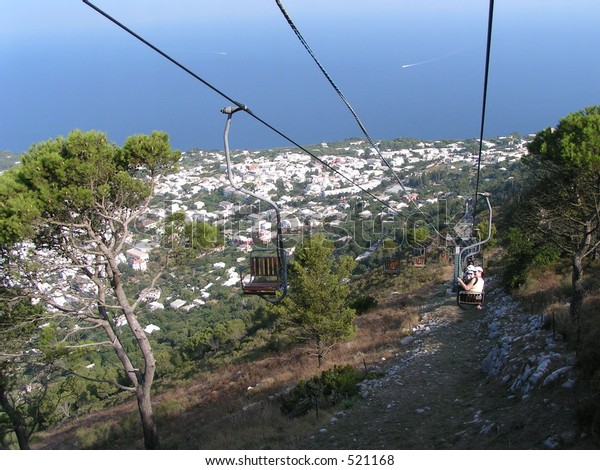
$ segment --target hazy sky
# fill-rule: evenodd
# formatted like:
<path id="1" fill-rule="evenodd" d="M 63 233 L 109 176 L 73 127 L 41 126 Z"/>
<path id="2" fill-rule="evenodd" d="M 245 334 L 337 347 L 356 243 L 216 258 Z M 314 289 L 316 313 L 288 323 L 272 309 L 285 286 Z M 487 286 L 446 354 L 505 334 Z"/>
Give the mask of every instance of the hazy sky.
<path id="1" fill-rule="evenodd" d="M 103 130 L 118 144 L 131 134 L 163 130 L 170 134 L 174 148 L 221 148 L 224 117 L 218 110 L 232 104 L 94 11 L 81 0 L 0 0 L 0 149 L 23 151 L 36 142 L 64 135 L 74 128 Z M 417 137 L 425 139 L 477 137 L 480 121 L 489 0 L 283 0 L 283 4 L 316 55 L 352 105 L 373 138 Z M 299 42 L 273 0 L 95 0 L 94 4 L 173 57 L 226 95 L 249 106 L 258 116 L 302 145 L 362 136 L 356 122 Z M 513 132 L 530 133 L 555 124 L 563 115 L 600 102 L 600 40 L 596 30 L 600 15 L 600 3 L 596 0 L 495 0 L 495 4 L 486 129 L 487 136 Z M 231 132 L 232 146 L 250 148 L 285 146 L 289 143 L 248 116 L 236 115 Z"/>

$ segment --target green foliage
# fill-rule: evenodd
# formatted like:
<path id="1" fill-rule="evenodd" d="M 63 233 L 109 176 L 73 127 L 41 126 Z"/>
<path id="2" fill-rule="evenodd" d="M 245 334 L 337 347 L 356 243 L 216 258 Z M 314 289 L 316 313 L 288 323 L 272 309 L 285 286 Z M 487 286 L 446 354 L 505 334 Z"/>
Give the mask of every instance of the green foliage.
<path id="1" fill-rule="evenodd" d="M 346 281 L 357 263 L 350 257 L 335 258 L 331 244 L 325 240 L 324 236 L 319 234 L 304 240 L 295 253 L 295 258 L 289 265 L 289 273 L 290 293 L 283 303 L 285 314 L 293 324 L 299 328 L 300 336 L 314 343 L 320 366 L 322 357 L 331 346 L 341 340 L 349 337 L 356 331 L 353 322 L 355 311 L 347 306 L 349 294 L 349 287 Z"/>
<path id="2" fill-rule="evenodd" d="M 144 273 L 120 266 L 128 297 L 133 300 L 151 280 L 166 258 L 165 248 L 176 248 L 181 255 L 157 281 L 163 292 L 162 301 L 167 311 L 152 311 L 142 302 L 137 314 L 142 324 L 158 323 L 162 331 L 150 337 L 161 385 L 166 378 L 181 371 L 197 371 L 198 363 L 219 365 L 245 355 L 245 359 L 269 351 L 280 351 L 296 340 L 311 341 L 320 359 L 330 346 L 353 331 L 352 320 L 356 313 L 360 314 L 377 305 L 377 299 L 367 295 L 356 297 L 348 295 L 348 278 L 359 271 L 347 269 L 353 264 L 352 258 L 364 253 L 365 246 L 377 239 L 366 222 L 357 243 L 348 243 L 335 253 L 351 254 L 349 258 L 309 255 L 299 248 L 290 267 L 290 294 L 283 307 L 272 308 L 260 299 L 237 295 L 235 287 L 223 287 L 219 281 L 210 289 L 211 296 L 205 305 L 187 311 L 170 309 L 166 298 L 181 298 L 189 302 L 198 297 L 198 290 L 225 273 L 212 268 L 215 261 L 226 261 L 231 267 L 240 254 L 229 247 L 218 253 L 208 253 L 204 243 L 193 243 L 200 224 L 192 225 L 183 214 L 173 214 L 177 230 L 167 234 L 176 244 L 164 245 L 151 256 L 148 272 Z M 78 182 L 58 196 L 68 197 L 71 206 L 82 208 L 77 214 L 91 216 L 92 205 L 108 200 L 117 214 L 120 207 L 129 210 L 120 201 L 141 199 L 150 189 L 148 175 L 169 167 L 156 162 L 149 153 L 150 146 L 139 136 L 129 142 L 125 149 L 114 148 L 104 149 L 102 139 L 91 139 L 82 133 L 73 137 L 66 150 L 52 142 L 39 145 L 52 154 L 45 157 L 43 171 L 30 173 L 45 184 L 44 173 L 60 175 L 60 185 L 66 182 L 67 172 L 60 170 L 69 155 L 80 154 L 92 164 L 68 167 Z M 44 200 L 30 197 L 25 181 L 11 176 L 0 180 L 0 229 L 0 237 L 15 241 L 28 235 L 27 230 L 44 226 L 20 222 L 39 220 L 43 210 L 49 210 Z M 430 191 L 437 193 L 448 188 L 458 194 L 466 194 L 473 181 L 472 164 L 458 163 L 444 172 L 437 167 L 426 171 L 424 162 L 419 168 L 420 199 Z M 86 384 L 77 379 L 69 392 L 52 392 L 53 400 L 60 403 L 65 416 L 82 413 L 100 404 L 102 400 L 113 402 L 109 384 Z M 96 363 L 96 368 L 86 371 L 91 377 L 111 379 L 129 385 L 119 372 L 118 366 L 105 360 L 111 355 L 100 351 L 100 359 L 84 353 L 87 363 Z M 207 210 L 217 210 L 223 192 L 184 194 L 174 192 L 157 196 L 154 202 L 163 202 L 169 198 L 183 198 L 187 203 L 202 200 Z M 125 348 L 135 364 L 143 360 L 129 332 L 119 332 Z M 397 281 L 404 286 L 431 274 L 410 267 Z M 484 170 L 486 178 L 504 182 L 510 173 L 490 164 Z M 218 158 L 197 158 L 198 168 L 202 165 L 204 174 L 218 170 Z M 50 351 L 56 353 L 57 334 L 66 331 L 53 328 L 43 332 Z M 382 261 L 374 255 L 359 266 L 364 276 Z M 348 217 L 333 234 L 351 234 L 356 221 Z M 430 238 L 429 227 L 421 225 L 410 236 L 421 242 Z M 462 217 L 463 203 L 455 199 L 448 202 L 449 211 Z M 70 353 L 55 357 L 76 362 L 78 371 L 82 371 L 83 358 Z M 300 196 L 289 203 L 290 207 L 305 208 L 310 199 Z M 394 142 L 389 148 L 413 148 L 417 141 Z M 338 148 L 340 154 L 354 155 L 357 151 L 343 142 Z M 382 250 L 396 251 L 395 241 L 387 239 L 382 245 Z M 295 182 L 295 188 L 285 195 L 301 195 L 305 185 Z M 92 154 L 99 150 L 111 164 L 94 159 Z M 205 239 L 213 240 L 213 227 L 208 225 Z M 87 191 L 85 182 L 95 182 L 96 192 Z M 98 340 L 98 333 L 82 335 L 86 340 Z M 324 239 L 324 253 L 333 247 Z M 164 148 L 165 139 L 158 138 L 158 148 Z M 177 157 L 170 153 L 164 157 L 167 162 Z M 315 198 L 309 201 L 321 205 L 323 200 Z M 517 252 L 514 259 L 519 265 L 521 254 Z M 58 413 L 44 422 L 61 418 Z M 109 437 L 105 445 L 110 446 L 113 437 Z M 55 188 L 44 188 L 52 195 Z M 376 213 L 375 203 L 368 208 Z M 324 149 L 314 148 L 323 155 Z M 312 310 L 316 304 L 321 310 Z"/>
<path id="3" fill-rule="evenodd" d="M 570 114 L 561 120 L 555 129 L 548 128 L 538 133 L 534 139 L 528 146 L 530 154 L 543 160 L 557 164 L 567 170 L 586 171 L 592 171 L 596 172 L 600 170 L 600 106 L 590 106 L 581 111 Z"/>
<path id="4" fill-rule="evenodd" d="M 489 219 L 484 219 L 476 226 L 483 239 L 487 238 L 488 233 L 489 229 Z M 496 236 L 497 230 L 496 226 L 492 222 L 491 233 L 491 237 L 485 245 L 484 248 L 486 249 L 490 249 L 495 247 L 497 243 Z"/>
<path id="5" fill-rule="evenodd" d="M 502 276 L 503 284 L 509 289 L 515 289 L 524 284 L 530 271 L 537 267 L 549 266 L 557 261 L 560 257 L 560 252 L 552 245 L 539 238 L 534 236 L 531 232 L 523 230 L 517 227 L 510 227 L 505 237 L 505 241 L 506 255 L 504 259 L 505 264 Z"/>
<path id="6" fill-rule="evenodd" d="M 97 131 L 85 132 L 77 130 L 71 132 L 68 137 L 35 144 L 23 156 L 21 165 L 0 176 L 0 194 L 6 196 L 0 208 L 0 221 L 2 225 L 4 242 L 15 242 L 20 238 L 31 235 L 36 219 L 52 220 L 55 227 L 59 224 L 91 223 L 94 228 L 103 221 L 103 216 L 119 214 L 123 211 L 135 209 L 150 195 L 152 181 L 142 179 L 145 174 L 155 175 L 157 171 L 172 166 L 179 157 L 178 153 L 169 151 L 167 134 L 156 132 L 149 136 L 135 136 L 128 138 L 123 149 L 109 142 L 105 134 Z"/>
<path id="7" fill-rule="evenodd" d="M 125 142 L 120 157 L 119 163 L 130 172 L 147 172 L 153 178 L 160 174 L 176 171 L 178 162 L 180 159 L 180 152 L 171 150 L 168 133 L 155 131 L 149 136 L 140 134 L 128 137 Z"/>
<path id="8" fill-rule="evenodd" d="M 217 228 L 205 222 L 188 221 L 185 212 L 179 211 L 168 215 L 165 219 L 163 224 L 164 228 L 163 246 L 174 249 L 179 248 L 189 249 L 190 253 L 202 251 L 204 249 L 223 244 L 223 236 L 219 234 Z"/>
<path id="9" fill-rule="evenodd" d="M 356 311 L 357 315 L 361 315 L 364 313 L 377 307 L 378 303 L 377 299 L 369 295 L 363 295 L 356 299 L 350 303 L 350 307 Z"/>
<path id="10" fill-rule="evenodd" d="M 14 169 L 0 175 L 0 244 L 9 245 L 29 236 L 33 233 L 34 226 L 33 221 L 39 216 L 40 212 L 37 201 L 28 195 L 23 185 L 16 181 L 15 176 L 18 170 Z"/>
<path id="11" fill-rule="evenodd" d="M 407 231 L 407 239 L 410 245 L 421 245 L 427 241 L 431 237 L 430 231 L 428 227 L 424 225 L 417 225 L 419 226 L 412 227 L 412 229 Z"/>
<path id="12" fill-rule="evenodd" d="M 335 366 L 331 369 L 322 372 L 320 376 L 316 376 L 308 380 L 302 381 L 287 394 L 282 397 L 281 411 L 290 418 L 303 416 L 313 408 L 328 408 L 338 405 L 343 401 L 351 399 L 357 396 L 359 392 L 358 384 L 364 380 L 375 378 L 377 374 L 361 372 L 349 365 Z"/>
<path id="13" fill-rule="evenodd" d="M 600 207 L 598 203 L 600 196 L 600 151 L 600 106 L 595 106 L 569 115 L 561 120 L 555 129 L 546 129 L 540 132 L 528 146 L 529 155 L 522 161 L 528 172 L 525 190 L 522 196 L 518 226 L 529 230 L 543 240 L 553 244 L 572 262 L 572 294 L 570 304 L 570 313 L 573 318 L 577 318 L 581 309 L 585 295 L 583 284 L 584 268 L 583 260 L 595 252 L 600 242 L 599 229 Z"/>
<path id="14" fill-rule="evenodd" d="M 42 355 L 35 349 L 42 309 L 40 305 L 33 305 L 18 289 L 4 287 L 0 288 L 0 435 L 15 433 L 22 450 L 28 448 L 28 438 L 35 430 L 40 428 L 46 417 L 44 404 L 46 396 L 48 377 L 52 377 L 52 361 L 44 361 Z"/>
<path id="15" fill-rule="evenodd" d="M 213 326 L 204 328 L 194 333 L 186 339 L 181 349 L 182 353 L 186 359 L 193 360 L 200 360 L 208 351 L 216 351 L 229 344 L 237 344 L 247 333 L 247 329 L 246 325 L 242 319 L 237 318 L 222 322 L 217 323 Z"/>
<path id="16" fill-rule="evenodd" d="M 69 300 L 60 320 L 41 331 L 39 346 L 49 360 L 61 361 L 63 367 L 78 370 L 88 344 L 110 345 L 117 353 L 122 367 L 131 368 L 130 363 L 146 363 L 139 376 L 130 374 L 128 378 L 139 398 L 149 401 L 155 362 L 150 345 L 143 333 L 137 329 L 136 304 L 126 296 L 133 288 L 122 285 L 123 273 L 118 266 L 137 218 L 147 210 L 157 177 L 173 169 L 181 154 L 171 150 L 167 134 L 160 132 L 129 137 L 122 148 L 110 142 L 103 132 L 74 130 L 67 137 L 34 144 L 22 158 L 21 164 L 0 177 L 0 193 L 8 197 L 0 208 L 0 228 L 5 228 L 0 243 L 30 242 L 32 253 L 45 248 L 48 255 L 36 258 L 41 274 L 28 266 L 24 275 L 13 270 L 14 277 L 29 280 L 39 276 L 38 282 L 62 285 L 63 279 L 55 279 L 47 273 L 58 271 L 54 264 L 60 260 L 81 275 L 83 290 L 71 289 Z M 91 396 L 106 396 L 120 378 L 114 367 L 100 368 L 99 363 L 95 369 L 81 370 L 82 374 L 98 380 L 86 391 Z M 110 329 L 112 310 L 104 304 L 118 305 L 116 310 L 127 315 L 129 328 Z M 36 294 L 36 281 L 30 281 L 29 288 Z M 110 342 L 102 341 L 102 331 L 110 338 Z M 140 407 L 140 413 L 148 413 L 149 407 Z M 91 322 L 92 328 L 81 327 L 87 321 Z M 90 292 L 96 292 L 96 299 L 90 299 Z"/>
<path id="17" fill-rule="evenodd" d="M 396 251 L 398 248 L 397 244 L 394 240 L 389 238 L 385 238 L 382 243 L 382 249 L 386 252 L 392 251 L 392 253 Z"/>

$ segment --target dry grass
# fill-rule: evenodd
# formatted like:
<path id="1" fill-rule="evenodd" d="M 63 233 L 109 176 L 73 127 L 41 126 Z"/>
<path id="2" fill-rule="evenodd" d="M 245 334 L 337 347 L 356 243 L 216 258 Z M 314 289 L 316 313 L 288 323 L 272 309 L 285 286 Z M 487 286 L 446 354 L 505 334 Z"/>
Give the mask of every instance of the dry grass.
<path id="1" fill-rule="evenodd" d="M 306 437 L 330 420 L 330 412 L 321 412 L 318 419 L 314 413 L 291 420 L 283 416 L 279 409 L 278 395 L 297 384 L 299 380 L 310 378 L 317 374 L 316 361 L 301 347 L 294 347 L 280 354 L 236 366 L 230 366 L 171 392 L 171 399 L 190 403 L 185 412 L 161 419 L 160 428 L 164 447 L 175 449 L 297 449 L 306 444 Z M 381 286 L 377 293 L 378 307 L 356 319 L 358 330 L 356 337 L 337 346 L 327 357 L 323 369 L 346 364 L 367 368 L 379 364 L 384 357 L 391 357 L 400 350 L 399 340 L 408 334 L 418 322 L 424 301 L 431 302 L 439 289 L 434 282 L 426 284 L 401 278 L 375 278 L 379 273 L 375 273 L 364 282 Z M 556 331 L 567 338 L 575 338 L 573 327 L 568 315 L 568 271 L 540 272 L 518 293 L 521 298 L 530 302 L 537 311 L 554 314 Z M 587 298 L 582 315 L 583 334 L 579 360 L 597 368 L 600 364 L 598 345 L 600 338 L 600 294 L 592 294 Z M 581 420 L 594 420 L 599 412 L 593 405 L 583 411 Z M 440 277 L 450 278 L 452 271 L 432 266 Z M 420 271 L 417 275 L 425 279 L 427 273 Z M 597 274 L 594 270 L 590 270 L 590 277 Z"/>
<path id="2" fill-rule="evenodd" d="M 540 270 L 532 275 L 518 293 L 520 298 L 531 305 L 532 311 L 546 314 L 548 328 L 552 328 L 554 333 L 561 335 L 577 353 L 577 369 L 579 373 L 579 380 L 586 385 L 589 395 L 582 400 L 576 412 L 579 426 L 589 431 L 596 441 L 600 443 L 600 262 L 592 261 L 587 264 L 584 277 L 586 296 L 578 319 L 573 319 L 569 313 L 569 303 L 571 290 L 570 267 L 565 266 L 558 270 Z"/>
<path id="3" fill-rule="evenodd" d="M 217 370 L 203 373 L 193 379 L 169 384 L 169 390 L 154 394 L 154 402 L 162 449 L 296 449 L 316 427 L 330 418 L 327 412 L 320 411 L 318 420 L 315 413 L 291 420 L 281 414 L 278 397 L 293 387 L 301 380 L 308 379 L 335 365 L 350 365 L 370 368 L 380 363 L 383 357 L 392 357 L 400 348 L 399 340 L 410 332 L 419 320 L 419 307 L 435 286 L 434 282 L 424 286 L 422 280 L 442 276 L 450 277 L 451 267 L 431 266 L 414 273 L 414 277 L 400 276 L 388 277 L 376 271 L 365 278 L 363 285 L 357 287 L 361 293 L 368 293 L 366 285 L 377 286 L 378 307 L 356 318 L 357 333 L 355 337 L 336 346 L 326 357 L 321 370 L 317 369 L 317 362 L 303 346 L 295 346 L 260 359 L 223 366 Z M 55 449 L 139 449 L 143 448 L 136 403 L 132 400 L 126 404 L 81 418 L 57 429 L 38 435 L 33 447 Z"/>
<path id="4" fill-rule="evenodd" d="M 419 320 L 423 303 L 435 301 L 436 292 L 444 290 L 452 274 L 452 266 L 431 264 L 423 270 L 407 269 L 402 276 L 384 276 L 378 269 L 370 273 L 355 287 L 356 292 L 377 297 L 378 307 L 356 318 L 357 336 L 336 346 L 326 357 L 321 370 L 317 370 L 317 362 L 303 346 L 295 346 L 254 360 L 242 361 L 202 373 L 192 379 L 171 383 L 168 390 L 155 393 L 154 402 L 162 449 L 297 449 L 306 444 L 307 436 L 330 420 L 330 412 L 311 413 L 299 418 L 289 419 L 280 412 L 279 396 L 293 387 L 301 380 L 308 379 L 335 365 L 349 365 L 371 368 L 381 363 L 382 358 L 392 357 L 401 350 L 400 340 L 410 333 Z M 68 449 L 98 448 L 105 449 L 141 449 L 143 445 L 135 401 L 84 417 L 49 432 L 38 435 L 33 448 Z M 546 313 L 554 320 L 547 324 L 570 341 L 576 340 L 575 329 L 568 314 L 570 274 L 568 269 L 536 271 L 515 295 L 538 313 Z M 590 377 L 596 376 L 600 395 L 600 294 L 600 263 L 595 263 L 586 271 L 589 292 L 581 317 L 581 345 L 578 362 L 586 368 Z M 592 404 L 582 414 L 582 420 L 600 420 L 600 408 Z"/>
<path id="5" fill-rule="evenodd" d="M 519 288 L 513 295 L 531 307 L 532 312 L 546 314 L 549 319 L 548 325 L 568 339 L 577 340 L 577 330 L 590 333 L 600 329 L 600 316 L 599 312 L 600 302 L 600 262 L 590 262 L 585 271 L 586 296 L 580 316 L 581 325 L 575 324 L 569 315 L 569 304 L 571 292 L 571 269 L 568 264 L 555 268 L 545 268 L 532 272 L 524 285 Z"/>
<path id="6" fill-rule="evenodd" d="M 306 445 L 307 437 L 330 421 L 332 411 L 320 411 L 318 419 L 314 412 L 299 418 L 289 419 L 280 411 L 279 396 L 293 387 L 301 380 L 310 378 L 335 365 L 347 365 L 371 368 L 381 363 L 382 358 L 392 357 L 402 349 L 399 342 L 419 321 L 424 301 L 430 303 L 435 301 L 436 292 L 445 289 L 435 281 L 425 284 L 423 279 L 451 279 L 451 267 L 437 265 L 416 272 L 414 277 L 389 277 L 376 271 L 371 273 L 356 287 L 360 293 L 374 295 L 378 301 L 378 307 L 356 318 L 357 336 L 340 344 L 327 355 L 321 370 L 317 370 L 316 361 L 303 346 L 295 346 L 259 359 L 223 366 L 217 370 L 204 372 L 192 379 L 169 384 L 169 390 L 155 393 L 154 401 L 162 449 L 299 449 Z M 136 405 L 132 402 L 76 420 L 60 428 L 39 436 L 33 448 L 68 449 L 96 448 L 101 449 L 139 449 L 143 447 Z M 571 341 L 575 339 L 574 328 L 568 314 L 568 287 L 570 279 L 567 271 L 540 271 L 516 294 L 537 312 L 555 320 L 547 325 Z M 598 383 L 597 388 L 600 395 L 600 302 L 599 265 L 588 270 L 590 292 L 586 300 L 582 314 L 582 337 L 578 361 Z M 579 412 L 582 424 L 600 421 L 600 407 L 591 402 Z"/>
<path id="7" fill-rule="evenodd" d="M 567 305 L 570 295 L 570 273 L 563 269 L 559 270 L 547 268 L 532 271 L 526 281 L 513 295 L 523 301 L 526 305 L 529 304 L 534 312 L 540 312 L 544 311 L 552 305 L 556 308 L 561 305 Z"/>

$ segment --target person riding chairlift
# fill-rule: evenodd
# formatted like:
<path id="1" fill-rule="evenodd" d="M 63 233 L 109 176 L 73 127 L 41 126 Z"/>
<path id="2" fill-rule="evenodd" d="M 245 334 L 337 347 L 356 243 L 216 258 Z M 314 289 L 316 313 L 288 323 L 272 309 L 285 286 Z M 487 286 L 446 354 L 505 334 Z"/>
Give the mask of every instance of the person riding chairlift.
<path id="1" fill-rule="evenodd" d="M 466 284 L 468 284 L 470 280 L 474 278 L 475 266 L 471 264 L 466 267 L 466 268 L 463 274 L 462 279 Z"/>
<path id="2" fill-rule="evenodd" d="M 483 291 L 485 282 L 483 278 L 483 268 L 479 266 L 473 268 L 472 273 L 473 273 L 471 279 L 467 280 L 466 282 L 462 279 L 458 277 L 458 281 L 464 291 L 468 291 L 472 293 L 482 293 Z M 479 304 L 476 309 L 480 310 L 483 308 Z M 467 269 L 467 279 L 469 276 L 469 269 Z"/>

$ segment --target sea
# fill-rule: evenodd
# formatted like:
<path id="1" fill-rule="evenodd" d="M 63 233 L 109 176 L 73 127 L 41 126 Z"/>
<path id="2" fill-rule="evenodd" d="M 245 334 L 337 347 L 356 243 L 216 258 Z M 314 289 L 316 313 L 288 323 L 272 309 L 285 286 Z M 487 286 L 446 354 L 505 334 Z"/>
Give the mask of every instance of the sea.
<path id="1" fill-rule="evenodd" d="M 261 149 L 314 144 L 367 136 L 375 140 L 408 137 L 425 140 L 460 139 L 516 133 L 527 135 L 557 124 L 563 116 L 600 102 L 600 35 L 595 33 L 598 17 L 583 9 L 563 10 L 526 8 L 522 11 L 507 11 L 498 1 L 488 47 L 488 2 L 483 3 L 469 14 L 453 12 L 384 15 L 366 12 L 363 17 L 304 17 L 296 26 L 313 53 L 313 59 L 285 21 L 271 17 L 244 22 L 165 25 L 134 23 L 139 39 L 102 17 L 91 30 L 67 29 L 53 35 L 35 31 L 0 43 L 0 150 L 24 152 L 34 143 L 66 135 L 73 129 L 105 131 L 112 140 L 121 145 L 129 135 L 160 130 L 169 133 L 172 146 L 183 151 L 194 149 L 222 150 L 225 119 L 222 108 L 243 104 L 249 111 L 234 114 L 229 136 L 232 148 Z"/>

